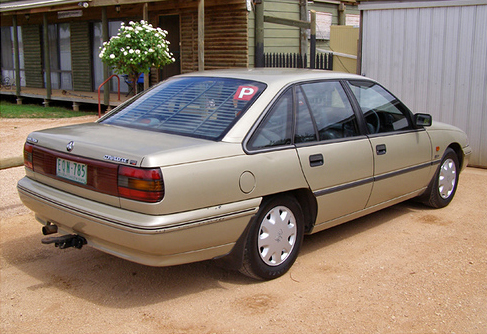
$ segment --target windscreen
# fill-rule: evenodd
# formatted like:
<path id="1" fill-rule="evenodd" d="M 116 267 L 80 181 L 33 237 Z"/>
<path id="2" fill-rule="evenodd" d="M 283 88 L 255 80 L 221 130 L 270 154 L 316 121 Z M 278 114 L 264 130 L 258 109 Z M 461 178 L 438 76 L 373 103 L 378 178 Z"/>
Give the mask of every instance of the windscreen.
<path id="1" fill-rule="evenodd" d="M 155 87 L 135 100 L 131 103 L 103 119 L 100 123 L 129 127 L 144 128 L 148 130 L 219 140 L 228 131 L 235 122 L 250 106 L 266 87 L 264 83 L 246 80 L 228 78 L 206 77 L 187 77 L 169 80 Z"/>

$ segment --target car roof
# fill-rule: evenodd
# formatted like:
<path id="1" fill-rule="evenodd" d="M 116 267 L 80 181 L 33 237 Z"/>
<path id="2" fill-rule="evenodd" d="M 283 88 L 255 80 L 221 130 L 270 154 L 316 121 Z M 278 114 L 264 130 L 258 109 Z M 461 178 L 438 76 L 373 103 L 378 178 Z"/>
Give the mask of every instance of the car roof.
<path id="1" fill-rule="evenodd" d="M 263 82 L 267 84 L 278 84 L 282 85 L 287 83 L 304 81 L 330 79 L 354 79 L 359 80 L 370 79 L 359 75 L 346 73 L 323 70 L 303 69 L 273 68 L 254 68 L 250 69 L 242 68 L 236 68 L 234 69 L 214 70 L 210 70 L 188 73 L 181 76 L 193 77 L 197 76 L 208 77 L 219 77 L 245 79 L 250 80 Z"/>

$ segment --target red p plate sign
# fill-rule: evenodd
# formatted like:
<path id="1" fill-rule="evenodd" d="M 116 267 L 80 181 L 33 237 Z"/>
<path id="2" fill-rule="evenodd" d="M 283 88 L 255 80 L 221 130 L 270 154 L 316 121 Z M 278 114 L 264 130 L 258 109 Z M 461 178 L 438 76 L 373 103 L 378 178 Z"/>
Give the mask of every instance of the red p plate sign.
<path id="1" fill-rule="evenodd" d="M 258 89 L 257 87 L 253 86 L 239 86 L 239 87 L 235 95 L 234 94 L 234 99 L 237 100 L 247 101 L 251 100 L 253 96 L 257 93 Z"/>

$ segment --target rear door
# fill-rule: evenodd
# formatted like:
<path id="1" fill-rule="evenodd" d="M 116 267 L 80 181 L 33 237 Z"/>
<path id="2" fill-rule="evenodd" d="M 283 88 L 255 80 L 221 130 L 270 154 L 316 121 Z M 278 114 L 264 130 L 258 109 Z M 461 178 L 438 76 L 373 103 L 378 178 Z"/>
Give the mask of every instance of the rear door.
<path id="1" fill-rule="evenodd" d="M 317 199 L 318 207 L 317 225 L 364 209 L 371 193 L 373 181 L 373 155 L 369 140 L 366 136 L 360 134 L 357 118 L 342 85 L 339 81 L 319 81 L 300 85 L 295 87 L 296 126 L 294 140 L 304 174 L 310 187 Z"/>
<path id="2" fill-rule="evenodd" d="M 428 183 L 431 167 L 431 143 L 427 132 L 423 129 L 415 129 L 412 124 L 411 113 L 400 101 L 378 84 L 368 81 L 350 81 L 349 86 L 359 105 L 365 119 L 374 157 L 374 176 L 375 180 L 373 190 L 367 207 L 371 207 L 385 202 L 411 194 L 425 188 Z"/>

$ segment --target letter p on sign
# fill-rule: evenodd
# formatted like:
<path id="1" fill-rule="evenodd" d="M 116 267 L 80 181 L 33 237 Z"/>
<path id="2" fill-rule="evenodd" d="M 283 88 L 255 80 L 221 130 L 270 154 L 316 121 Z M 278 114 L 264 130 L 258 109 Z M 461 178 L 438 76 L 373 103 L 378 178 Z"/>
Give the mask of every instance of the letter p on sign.
<path id="1" fill-rule="evenodd" d="M 257 87 L 253 86 L 240 86 L 237 90 L 236 94 L 234 95 L 234 99 L 236 100 L 247 101 L 251 100 L 253 96 L 257 93 L 258 89 Z"/>

